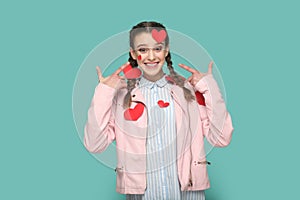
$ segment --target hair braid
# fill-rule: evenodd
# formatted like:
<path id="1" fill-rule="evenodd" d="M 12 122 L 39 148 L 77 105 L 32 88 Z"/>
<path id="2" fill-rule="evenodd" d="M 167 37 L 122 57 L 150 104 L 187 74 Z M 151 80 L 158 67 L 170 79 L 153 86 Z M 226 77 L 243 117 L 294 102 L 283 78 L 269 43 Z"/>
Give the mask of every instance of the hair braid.
<path id="1" fill-rule="evenodd" d="M 127 89 L 128 91 L 124 98 L 123 102 L 123 106 L 125 109 L 130 107 L 132 99 L 131 98 L 131 92 L 135 87 L 136 83 L 136 79 L 128 79 L 127 82 Z M 130 53 L 129 52 L 129 57 L 128 62 L 129 60 L 130 64 L 133 68 L 138 66 L 137 61 L 133 59 Z"/>
<path id="2" fill-rule="evenodd" d="M 184 86 L 184 81 L 183 77 L 177 74 L 174 69 L 172 65 L 171 56 L 170 52 L 169 52 L 165 59 L 167 63 L 167 66 L 170 72 L 170 77 L 174 80 L 177 85 L 183 89 L 184 95 L 186 100 L 188 101 L 195 100 L 195 98 L 192 94 L 191 91 Z"/>

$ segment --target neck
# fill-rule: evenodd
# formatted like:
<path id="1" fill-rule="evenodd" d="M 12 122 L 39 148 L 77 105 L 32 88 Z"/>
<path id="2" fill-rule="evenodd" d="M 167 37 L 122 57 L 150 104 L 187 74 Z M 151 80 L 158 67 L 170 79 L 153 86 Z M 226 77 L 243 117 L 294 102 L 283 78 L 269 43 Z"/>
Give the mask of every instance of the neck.
<path id="1" fill-rule="evenodd" d="M 162 70 L 161 72 L 154 76 L 149 76 L 146 74 L 142 75 L 145 76 L 143 77 L 150 81 L 155 82 L 160 79 L 164 76 L 164 72 Z"/>

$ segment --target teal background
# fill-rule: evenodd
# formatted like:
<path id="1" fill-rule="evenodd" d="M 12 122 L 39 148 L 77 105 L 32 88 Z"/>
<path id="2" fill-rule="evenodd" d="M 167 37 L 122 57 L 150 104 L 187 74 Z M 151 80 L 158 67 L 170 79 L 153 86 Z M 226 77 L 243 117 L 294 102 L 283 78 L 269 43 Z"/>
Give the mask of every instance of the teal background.
<path id="1" fill-rule="evenodd" d="M 209 53 L 217 64 L 226 87 L 227 106 L 232 116 L 235 129 L 232 142 L 228 147 L 220 149 L 215 148 L 208 158 L 213 164 L 209 168 L 211 188 L 206 191 L 207 200 L 293 199 L 297 198 L 299 175 L 298 143 L 299 139 L 299 94 L 299 18 L 299 5 L 294 1 L 289 0 L 285 1 L 191 1 L 171 2 L 149 1 L 110 1 L 105 2 L 95 1 L 1 1 L 0 6 L 0 46 L 1 130 L 0 199 L 120 199 L 126 197 L 115 192 L 115 172 L 102 165 L 86 151 L 78 136 L 73 119 L 72 110 L 72 91 L 77 71 L 84 59 L 95 46 L 112 35 L 128 29 L 142 20 L 156 20 L 163 23 L 169 28 L 182 32 L 199 42 Z"/>

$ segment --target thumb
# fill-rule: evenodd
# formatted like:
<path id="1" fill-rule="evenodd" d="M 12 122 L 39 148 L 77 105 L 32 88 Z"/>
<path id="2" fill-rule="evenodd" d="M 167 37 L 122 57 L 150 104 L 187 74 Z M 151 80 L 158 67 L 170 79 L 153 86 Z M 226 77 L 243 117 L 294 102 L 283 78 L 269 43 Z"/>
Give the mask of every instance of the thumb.
<path id="1" fill-rule="evenodd" d="M 212 70 L 213 62 L 212 60 L 209 64 L 208 69 L 208 74 L 212 74 Z"/>
<path id="2" fill-rule="evenodd" d="M 96 66 L 96 69 L 99 81 L 101 79 L 103 79 L 102 73 L 100 67 L 98 66 Z"/>

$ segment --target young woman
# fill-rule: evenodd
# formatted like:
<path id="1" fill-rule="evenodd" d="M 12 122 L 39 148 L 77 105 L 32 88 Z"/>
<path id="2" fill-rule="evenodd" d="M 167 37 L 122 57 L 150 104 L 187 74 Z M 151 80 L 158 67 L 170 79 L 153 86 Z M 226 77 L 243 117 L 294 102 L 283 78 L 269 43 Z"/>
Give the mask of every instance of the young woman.
<path id="1" fill-rule="evenodd" d="M 169 39 L 166 29 L 162 24 L 155 22 L 141 22 L 132 28 L 130 32 L 130 45 L 129 60 L 111 75 L 104 78 L 99 67 L 97 69 L 99 80 L 88 113 L 88 118 L 85 128 L 84 143 L 89 152 L 96 153 L 103 152 L 111 142 L 116 141 L 118 163 L 116 168 L 117 176 L 117 192 L 125 194 L 127 199 L 194 199 L 205 199 L 204 190 L 210 187 L 207 171 L 207 163 L 204 148 L 204 136 L 212 145 L 222 147 L 227 146 L 230 142 L 233 129 L 230 115 L 227 110 L 217 84 L 212 75 L 212 61 L 209 65 L 207 74 L 200 72 L 183 64 L 178 65 L 192 74 L 186 79 L 176 73 L 173 67 L 169 45 Z M 169 72 L 168 76 L 163 70 L 163 66 L 166 62 Z M 123 70 L 125 77 L 120 75 Z"/>

